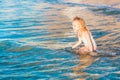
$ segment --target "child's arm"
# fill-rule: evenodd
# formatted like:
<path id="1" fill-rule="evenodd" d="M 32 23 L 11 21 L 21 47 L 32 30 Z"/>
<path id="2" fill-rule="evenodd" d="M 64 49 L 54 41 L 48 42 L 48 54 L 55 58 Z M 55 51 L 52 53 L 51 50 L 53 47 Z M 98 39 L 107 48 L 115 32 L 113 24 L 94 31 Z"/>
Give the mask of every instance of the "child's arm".
<path id="1" fill-rule="evenodd" d="M 79 36 L 78 41 L 75 45 L 72 46 L 72 50 L 73 49 L 80 45 L 82 42 L 81 38 Z"/>

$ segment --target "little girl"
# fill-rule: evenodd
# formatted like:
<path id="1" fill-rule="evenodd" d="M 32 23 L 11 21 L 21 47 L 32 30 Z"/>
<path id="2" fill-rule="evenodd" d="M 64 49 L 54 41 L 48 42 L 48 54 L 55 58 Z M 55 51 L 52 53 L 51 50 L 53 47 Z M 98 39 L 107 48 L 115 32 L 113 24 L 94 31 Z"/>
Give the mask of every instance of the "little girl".
<path id="1" fill-rule="evenodd" d="M 72 46 L 72 49 L 77 53 L 84 54 L 86 52 L 92 52 L 96 51 L 96 44 L 90 32 L 87 28 L 85 24 L 85 21 L 81 18 L 77 17 L 76 16 L 73 20 L 72 24 L 74 32 L 76 32 L 77 33 L 78 41 L 75 45 Z M 83 41 L 84 46 L 82 47 L 78 50 L 74 50 L 75 48 L 79 46 Z"/>

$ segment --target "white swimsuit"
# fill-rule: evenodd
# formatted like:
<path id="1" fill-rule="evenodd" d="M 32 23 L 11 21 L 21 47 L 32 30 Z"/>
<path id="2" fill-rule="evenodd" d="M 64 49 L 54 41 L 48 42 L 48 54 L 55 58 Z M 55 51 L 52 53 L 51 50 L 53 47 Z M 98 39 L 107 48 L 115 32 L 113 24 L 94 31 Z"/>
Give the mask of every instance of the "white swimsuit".
<path id="1" fill-rule="evenodd" d="M 95 49 L 96 51 L 96 44 L 93 38 L 93 37 L 89 31 L 88 33 L 87 37 L 88 36 L 90 40 L 90 45 L 88 41 L 85 37 L 82 37 L 82 40 L 86 47 L 89 49 L 89 45 L 93 46 L 92 47 L 93 52 Z M 83 34 L 83 36 L 84 36 L 84 35 Z"/>

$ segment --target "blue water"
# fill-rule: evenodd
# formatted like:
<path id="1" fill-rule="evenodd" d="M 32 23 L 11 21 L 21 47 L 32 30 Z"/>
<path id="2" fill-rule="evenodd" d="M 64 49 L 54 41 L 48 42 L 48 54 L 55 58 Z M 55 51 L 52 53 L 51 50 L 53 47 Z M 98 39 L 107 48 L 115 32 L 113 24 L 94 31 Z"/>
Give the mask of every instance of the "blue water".
<path id="1" fill-rule="evenodd" d="M 80 56 L 70 52 L 65 51 L 64 48 L 72 46 L 77 39 L 75 35 L 72 30 L 71 23 L 74 16 L 79 16 L 85 19 L 87 25 L 94 37 L 98 47 L 98 50 L 102 53 L 110 53 L 120 54 L 120 8 L 115 8 L 111 6 L 105 5 L 90 4 L 85 4 L 68 0 L 31 0 L 0 0 L 0 80 L 81 80 L 79 79 L 86 80 L 120 80 L 120 56 L 112 57 L 93 57 L 89 55 L 82 55 Z"/>

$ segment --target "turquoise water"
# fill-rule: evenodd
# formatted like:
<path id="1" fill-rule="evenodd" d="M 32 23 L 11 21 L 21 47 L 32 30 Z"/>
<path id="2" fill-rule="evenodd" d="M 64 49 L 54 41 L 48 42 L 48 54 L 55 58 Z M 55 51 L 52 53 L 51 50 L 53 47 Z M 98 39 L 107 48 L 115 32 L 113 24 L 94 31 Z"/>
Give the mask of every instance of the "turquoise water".
<path id="1" fill-rule="evenodd" d="M 109 54 L 113 53 L 120 54 L 120 8 L 115 8 L 111 6 L 105 5 L 100 5 L 88 3 L 80 3 L 70 0 L 43 0 L 0 0 L 0 80 L 77 80 L 81 79 L 86 80 L 120 80 L 120 56 L 112 57 L 93 57 L 89 55 L 80 56 L 70 52 L 65 51 L 64 48 L 72 46 L 77 39 L 75 35 L 72 30 L 71 23 L 74 16 L 79 16 L 85 19 L 88 27 L 92 33 L 97 43 L 98 49 L 101 53 L 105 53 Z"/>

